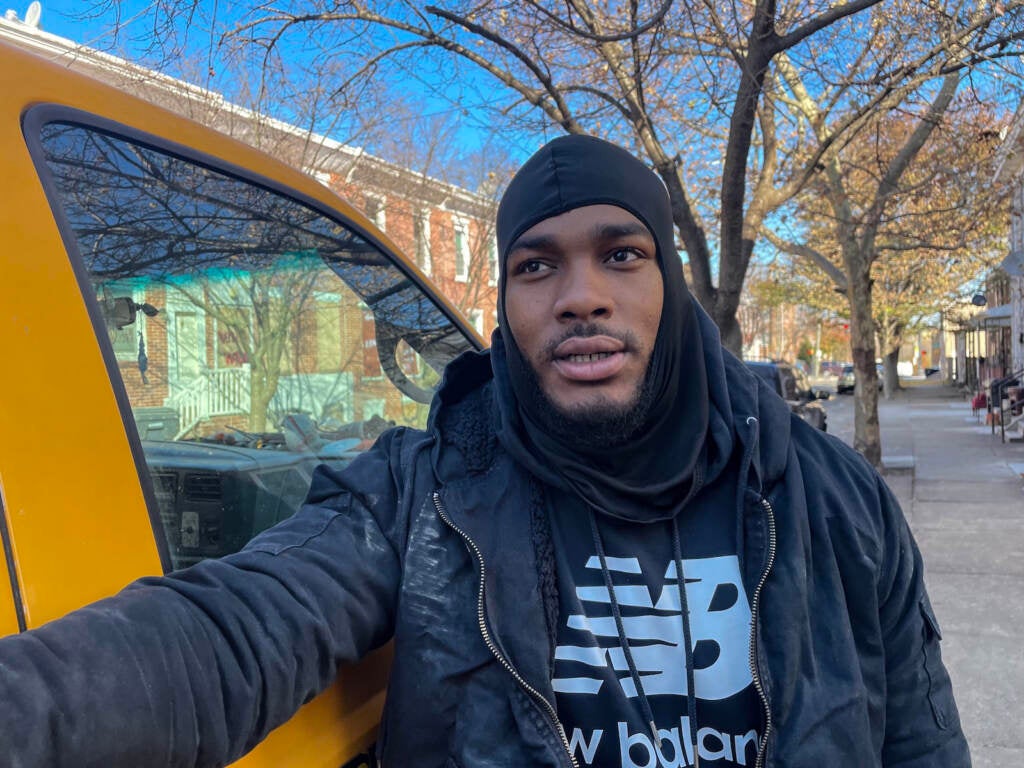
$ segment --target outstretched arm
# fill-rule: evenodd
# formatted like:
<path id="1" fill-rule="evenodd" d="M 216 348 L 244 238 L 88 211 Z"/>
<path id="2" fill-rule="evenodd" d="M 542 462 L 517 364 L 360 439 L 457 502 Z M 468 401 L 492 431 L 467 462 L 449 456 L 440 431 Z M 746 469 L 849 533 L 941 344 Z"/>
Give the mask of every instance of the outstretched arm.
<path id="1" fill-rule="evenodd" d="M 35 630 L 0 640 L 0 740 L 5 765 L 21 768 L 225 765 L 243 754 L 333 681 L 339 664 L 356 660 L 391 637 L 401 564 L 395 530 L 398 500 L 396 471 L 392 462 L 399 438 L 393 432 L 341 474 L 318 469 L 308 503 L 295 516 L 260 535 L 239 553 L 163 577 L 142 579 L 119 593 Z"/>

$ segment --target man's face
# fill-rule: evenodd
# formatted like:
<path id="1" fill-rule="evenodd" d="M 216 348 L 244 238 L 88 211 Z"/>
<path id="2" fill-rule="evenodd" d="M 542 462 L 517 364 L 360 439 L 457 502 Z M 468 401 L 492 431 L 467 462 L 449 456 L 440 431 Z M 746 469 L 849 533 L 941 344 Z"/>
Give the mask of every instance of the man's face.
<path id="1" fill-rule="evenodd" d="M 564 416 L 585 418 L 590 421 L 606 413 L 611 418 L 635 407 L 640 399 L 661 316 L 663 301 L 663 285 L 653 236 L 641 221 L 620 207 L 594 204 L 543 220 L 522 234 L 513 244 L 508 257 L 504 305 L 510 330 L 522 355 L 532 369 L 541 391 L 553 407 Z"/>

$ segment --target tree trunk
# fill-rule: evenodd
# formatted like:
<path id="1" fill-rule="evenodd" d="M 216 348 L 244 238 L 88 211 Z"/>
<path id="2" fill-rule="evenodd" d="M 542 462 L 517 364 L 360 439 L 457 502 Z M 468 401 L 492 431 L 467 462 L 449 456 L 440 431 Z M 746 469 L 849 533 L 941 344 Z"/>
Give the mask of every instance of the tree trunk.
<path id="1" fill-rule="evenodd" d="M 880 325 L 879 330 L 878 347 L 881 351 L 883 360 L 883 392 L 886 400 L 891 400 L 896 392 L 900 389 L 897 365 L 899 360 L 899 353 L 903 343 L 904 324 L 887 318 Z"/>
<path id="2" fill-rule="evenodd" d="M 269 405 L 277 390 L 280 377 L 282 359 L 284 352 L 284 344 L 290 325 L 282 320 L 276 333 L 268 330 L 259 332 L 254 342 L 254 348 L 251 358 L 250 393 L 250 431 L 262 432 L 267 430 Z M 267 320 L 268 316 L 264 315 L 262 319 Z M 267 323 L 260 323 L 265 327 Z"/>
<path id="3" fill-rule="evenodd" d="M 742 348 L 743 340 L 741 327 L 735 312 L 718 304 L 712 316 L 719 328 L 722 345 L 737 357 L 742 359 Z"/>
<path id="4" fill-rule="evenodd" d="M 262 432 L 266 431 L 269 404 L 277 388 L 277 381 L 278 377 L 259 370 L 254 365 L 250 377 L 250 409 L 249 430 L 253 432 Z"/>
<path id="5" fill-rule="evenodd" d="M 891 400 L 896 392 L 902 388 L 899 383 L 898 366 L 900 350 L 898 346 L 886 353 L 883 359 L 884 371 L 884 395 L 887 400 Z"/>
<path id="6" fill-rule="evenodd" d="M 722 287 L 715 289 L 710 269 L 711 254 L 704 231 L 694 217 L 681 181 L 678 170 L 673 162 L 667 161 L 658 165 L 657 169 L 668 189 L 673 212 L 673 218 L 688 256 L 692 281 L 688 287 L 693 295 L 718 326 L 720 330 L 722 345 L 738 357 L 742 357 L 742 331 L 737 317 L 738 297 L 742 287 L 742 274 L 739 287 L 726 276 L 722 276 Z"/>
<path id="7" fill-rule="evenodd" d="M 850 328 L 853 363 L 855 367 L 854 423 L 855 427 L 854 446 L 873 466 L 879 467 L 881 463 L 881 442 L 878 415 L 878 381 L 876 365 L 875 325 L 872 310 L 871 280 L 867 269 L 855 272 L 848 270 L 853 278 L 849 284 L 850 308 Z"/>

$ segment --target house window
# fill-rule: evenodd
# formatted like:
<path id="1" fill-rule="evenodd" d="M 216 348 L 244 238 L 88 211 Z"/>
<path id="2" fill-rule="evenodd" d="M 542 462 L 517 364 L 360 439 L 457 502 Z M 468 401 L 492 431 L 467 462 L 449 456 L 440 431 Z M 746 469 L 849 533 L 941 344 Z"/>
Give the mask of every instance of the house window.
<path id="1" fill-rule="evenodd" d="M 187 381 L 197 378 L 202 370 L 202 357 L 203 351 L 202 328 L 196 312 L 177 312 L 174 317 L 175 327 L 176 347 L 177 377 L 179 381 Z"/>
<path id="2" fill-rule="evenodd" d="M 382 369 L 378 355 L 375 320 L 373 312 L 366 308 L 363 312 L 362 335 L 363 359 L 363 377 L 368 378 L 378 378 L 382 376 Z"/>
<path id="3" fill-rule="evenodd" d="M 490 239 L 488 249 L 488 285 L 493 286 L 497 285 L 499 272 L 498 267 L 497 244 L 495 238 Z"/>
<path id="4" fill-rule="evenodd" d="M 470 256 L 468 238 L 468 224 L 463 220 L 456 220 L 454 232 L 455 258 L 455 280 L 462 282 L 467 282 L 469 275 Z"/>
<path id="5" fill-rule="evenodd" d="M 381 232 L 386 232 L 385 198 L 380 196 L 368 194 L 365 199 L 365 214 Z"/>
<path id="6" fill-rule="evenodd" d="M 216 332 L 215 339 L 217 368 L 225 368 L 238 367 L 249 363 L 252 347 L 252 314 L 249 308 L 229 305 L 220 306 L 214 316 Z"/>
<path id="7" fill-rule="evenodd" d="M 417 263 L 425 275 L 430 276 L 432 272 L 432 264 L 430 244 L 430 215 L 429 210 L 424 210 L 415 215 L 413 225 L 415 245 L 415 251 Z"/>
<path id="8" fill-rule="evenodd" d="M 484 334 L 484 315 L 482 309 L 474 308 L 467 311 L 468 318 L 472 326 L 482 335 Z"/>

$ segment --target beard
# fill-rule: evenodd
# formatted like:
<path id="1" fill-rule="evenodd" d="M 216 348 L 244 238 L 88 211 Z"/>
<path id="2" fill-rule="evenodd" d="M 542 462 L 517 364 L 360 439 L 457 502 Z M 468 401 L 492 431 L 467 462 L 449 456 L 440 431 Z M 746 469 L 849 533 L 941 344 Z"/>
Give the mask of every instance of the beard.
<path id="1" fill-rule="evenodd" d="M 528 363 L 523 366 L 529 391 L 528 396 L 532 398 L 541 425 L 549 434 L 565 444 L 589 450 L 599 450 L 628 443 L 646 424 L 654 401 L 654 391 L 651 380 L 651 366 L 649 361 L 644 375 L 639 381 L 632 397 L 625 403 L 612 402 L 603 398 L 586 404 L 564 408 L 555 404 L 542 389 L 537 374 L 532 365 Z"/>

